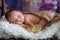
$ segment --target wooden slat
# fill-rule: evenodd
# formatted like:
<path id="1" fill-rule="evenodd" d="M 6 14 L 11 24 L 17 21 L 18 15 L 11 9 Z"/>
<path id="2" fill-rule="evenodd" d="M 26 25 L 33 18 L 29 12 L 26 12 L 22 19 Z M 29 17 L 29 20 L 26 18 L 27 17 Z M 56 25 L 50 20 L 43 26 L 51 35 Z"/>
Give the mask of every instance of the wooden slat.
<path id="1" fill-rule="evenodd" d="M 2 16 L 5 14 L 6 10 L 5 0 L 2 0 Z"/>
<path id="2" fill-rule="evenodd" d="M 0 0 L 0 8 L 2 5 L 2 0 Z"/>

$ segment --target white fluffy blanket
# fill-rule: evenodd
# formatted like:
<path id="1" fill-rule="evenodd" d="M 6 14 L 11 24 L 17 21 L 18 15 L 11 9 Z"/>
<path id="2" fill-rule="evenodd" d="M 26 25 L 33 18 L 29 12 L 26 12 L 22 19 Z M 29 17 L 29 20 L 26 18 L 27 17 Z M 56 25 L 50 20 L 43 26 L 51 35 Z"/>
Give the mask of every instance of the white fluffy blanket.
<path id="1" fill-rule="evenodd" d="M 22 25 L 18 26 L 20 25 L 10 23 L 3 17 L 4 18 L 0 19 L 0 38 L 4 37 L 5 38 L 12 38 L 10 37 L 21 38 L 19 37 L 27 39 L 33 39 L 31 40 L 35 39 L 33 40 L 39 39 L 43 39 L 52 37 L 59 29 L 60 27 L 60 22 L 55 23 L 53 24 L 49 27 L 48 27 L 42 31 L 40 31 L 40 32 L 35 34 L 27 31 L 27 30 L 22 27 Z"/>

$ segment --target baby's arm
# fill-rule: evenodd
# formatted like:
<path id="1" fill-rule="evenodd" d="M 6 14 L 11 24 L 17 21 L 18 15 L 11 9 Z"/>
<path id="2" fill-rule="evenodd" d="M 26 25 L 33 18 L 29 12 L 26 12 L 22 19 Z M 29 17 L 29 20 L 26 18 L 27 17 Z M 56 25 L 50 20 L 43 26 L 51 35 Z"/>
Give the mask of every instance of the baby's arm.
<path id="1" fill-rule="evenodd" d="M 25 24 L 31 26 L 31 28 L 34 24 L 30 21 L 32 20 L 30 20 L 31 16 L 27 14 L 25 14 L 24 17 L 25 17 L 24 22 Z"/>

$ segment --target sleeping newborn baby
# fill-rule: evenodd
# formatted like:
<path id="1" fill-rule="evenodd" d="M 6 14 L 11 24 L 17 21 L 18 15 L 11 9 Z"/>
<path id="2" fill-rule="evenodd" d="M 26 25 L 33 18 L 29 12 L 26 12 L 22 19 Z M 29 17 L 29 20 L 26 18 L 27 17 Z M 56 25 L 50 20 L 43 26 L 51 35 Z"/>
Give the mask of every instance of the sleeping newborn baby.
<path id="1" fill-rule="evenodd" d="M 19 25 L 23 25 L 24 29 L 25 28 L 30 32 L 34 32 L 35 33 L 41 31 L 44 27 L 45 29 L 45 24 L 46 26 L 48 22 L 52 20 L 54 16 L 52 12 L 44 11 L 39 12 L 38 14 L 32 13 L 26 13 L 22 14 L 20 11 L 12 10 L 10 11 L 8 11 L 5 15 L 6 18 L 9 22 L 14 23 Z"/>

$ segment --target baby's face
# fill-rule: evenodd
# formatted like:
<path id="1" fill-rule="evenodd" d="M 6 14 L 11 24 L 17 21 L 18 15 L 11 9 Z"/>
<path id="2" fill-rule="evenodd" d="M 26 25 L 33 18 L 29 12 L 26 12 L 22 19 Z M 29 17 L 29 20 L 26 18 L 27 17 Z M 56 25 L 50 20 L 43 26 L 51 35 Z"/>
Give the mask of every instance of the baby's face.
<path id="1" fill-rule="evenodd" d="M 18 11 L 15 11 L 11 12 L 11 17 L 9 17 L 9 21 L 11 22 L 19 25 L 23 23 L 24 21 L 24 17 L 22 13 Z"/>

